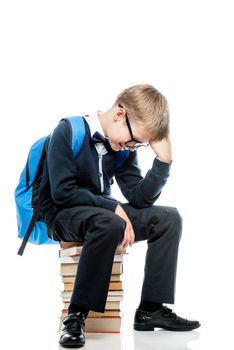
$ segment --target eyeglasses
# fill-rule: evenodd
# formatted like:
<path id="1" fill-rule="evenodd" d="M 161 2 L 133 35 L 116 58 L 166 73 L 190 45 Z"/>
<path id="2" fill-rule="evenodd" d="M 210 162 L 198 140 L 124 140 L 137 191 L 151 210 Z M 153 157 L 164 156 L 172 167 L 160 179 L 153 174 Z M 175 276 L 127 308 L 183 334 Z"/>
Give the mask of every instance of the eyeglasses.
<path id="1" fill-rule="evenodd" d="M 132 130 L 129 119 L 128 115 L 125 109 L 125 114 L 126 122 L 131 138 L 129 141 L 125 142 L 125 146 L 128 148 L 134 149 L 135 150 L 140 147 L 146 147 L 150 145 L 140 142 L 134 138 Z M 122 105 L 120 104 L 118 104 L 119 107 L 124 109 Z"/>

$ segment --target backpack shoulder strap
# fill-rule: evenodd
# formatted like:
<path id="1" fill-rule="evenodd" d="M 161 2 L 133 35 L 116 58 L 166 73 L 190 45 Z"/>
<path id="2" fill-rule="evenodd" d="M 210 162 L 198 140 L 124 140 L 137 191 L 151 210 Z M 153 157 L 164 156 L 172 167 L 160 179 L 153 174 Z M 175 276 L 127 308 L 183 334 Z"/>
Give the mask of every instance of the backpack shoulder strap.
<path id="1" fill-rule="evenodd" d="M 76 158 L 80 150 L 84 140 L 85 134 L 85 123 L 83 117 L 77 116 L 74 116 L 66 118 L 70 123 L 72 131 L 72 148 L 75 158 Z"/>
<path id="2" fill-rule="evenodd" d="M 41 212 L 40 210 L 40 206 L 45 196 L 41 195 L 41 196 L 38 201 L 37 206 L 34 208 L 32 217 L 30 221 L 25 235 L 23 238 L 23 240 L 17 253 L 18 255 L 22 256 L 23 254 L 28 241 L 31 233 L 37 221 L 39 220 Z"/>

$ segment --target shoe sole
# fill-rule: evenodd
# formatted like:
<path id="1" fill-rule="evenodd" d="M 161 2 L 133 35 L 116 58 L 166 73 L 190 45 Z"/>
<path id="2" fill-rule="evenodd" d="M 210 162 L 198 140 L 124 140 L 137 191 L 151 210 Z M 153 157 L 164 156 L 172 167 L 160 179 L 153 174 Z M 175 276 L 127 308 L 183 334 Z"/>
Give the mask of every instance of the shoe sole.
<path id="1" fill-rule="evenodd" d="M 196 327 L 184 328 L 176 329 L 172 327 L 161 327 L 157 326 L 147 325 L 134 324 L 134 330 L 139 331 L 154 331 L 155 328 L 161 328 L 170 331 L 190 331 L 200 327 L 200 325 L 194 326 Z"/>
<path id="2" fill-rule="evenodd" d="M 85 345 L 85 343 L 74 343 L 76 342 L 72 343 L 60 343 L 59 341 L 59 345 L 63 346 L 64 347 L 70 348 L 81 347 Z"/>

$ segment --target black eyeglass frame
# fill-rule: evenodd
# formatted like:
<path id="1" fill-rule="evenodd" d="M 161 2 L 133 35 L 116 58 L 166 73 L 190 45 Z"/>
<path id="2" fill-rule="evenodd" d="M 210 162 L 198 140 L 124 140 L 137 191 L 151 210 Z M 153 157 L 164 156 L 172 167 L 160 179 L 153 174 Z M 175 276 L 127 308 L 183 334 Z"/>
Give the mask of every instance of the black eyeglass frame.
<path id="1" fill-rule="evenodd" d="M 120 104 L 118 104 L 118 108 L 119 107 L 125 110 L 125 114 L 126 122 L 131 138 L 129 141 L 125 142 L 126 147 L 136 149 L 140 147 L 146 147 L 150 145 L 146 144 L 140 142 L 134 138 L 132 130 L 129 119 L 128 115 L 124 107 Z"/>

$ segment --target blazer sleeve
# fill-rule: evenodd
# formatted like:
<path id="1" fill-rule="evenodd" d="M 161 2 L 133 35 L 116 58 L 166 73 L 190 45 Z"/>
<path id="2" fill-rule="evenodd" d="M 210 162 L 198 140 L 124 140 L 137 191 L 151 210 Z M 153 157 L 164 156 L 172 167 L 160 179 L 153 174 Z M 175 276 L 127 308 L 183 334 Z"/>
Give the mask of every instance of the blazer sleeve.
<path id="1" fill-rule="evenodd" d="M 76 173 L 77 171 L 71 143 L 71 132 L 69 126 L 65 121 L 61 121 L 52 133 L 47 149 L 47 162 L 49 178 L 51 189 L 51 196 L 56 205 L 66 208 L 82 205 L 101 207 L 113 211 L 114 211 L 119 202 L 112 199 L 105 198 L 101 195 L 97 195 L 86 189 L 78 186 L 76 178 Z"/>
<path id="2" fill-rule="evenodd" d="M 163 188 L 169 176 L 171 164 L 165 163 L 160 161 L 156 158 L 154 159 L 152 167 L 147 173 L 143 179 L 140 169 L 138 165 L 137 152 L 135 151 L 130 153 L 128 160 L 124 164 L 117 172 L 115 176 L 121 191 L 125 197 L 131 205 L 137 208 L 142 208 L 150 206 L 155 202 L 160 195 Z"/>

